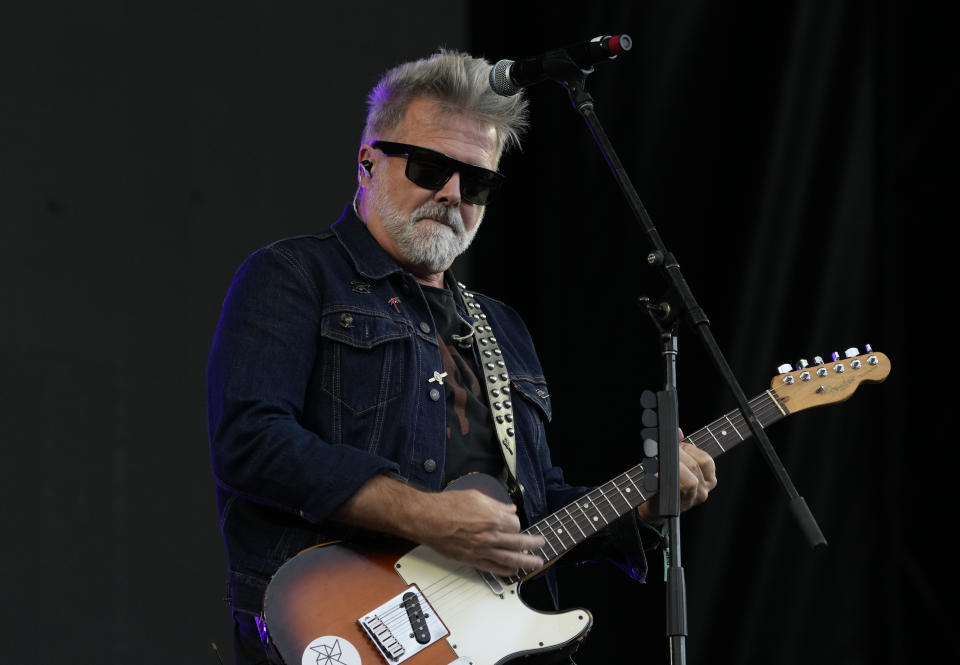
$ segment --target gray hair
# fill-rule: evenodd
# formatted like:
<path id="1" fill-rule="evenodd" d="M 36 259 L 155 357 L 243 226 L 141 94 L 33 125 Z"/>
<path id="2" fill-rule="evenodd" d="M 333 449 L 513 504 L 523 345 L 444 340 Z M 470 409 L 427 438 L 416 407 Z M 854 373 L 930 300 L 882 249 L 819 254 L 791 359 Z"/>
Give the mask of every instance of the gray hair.
<path id="1" fill-rule="evenodd" d="M 527 103 L 521 94 L 508 97 L 499 95 L 491 89 L 488 78 L 492 67 L 487 60 L 456 51 L 441 48 L 430 57 L 401 64 L 387 71 L 367 96 L 368 113 L 362 139 L 365 144 L 383 132 L 399 125 L 409 104 L 416 98 L 429 98 L 453 112 L 466 113 L 492 125 L 498 134 L 497 158 L 507 149 L 520 144 L 520 137 L 528 125 Z"/>

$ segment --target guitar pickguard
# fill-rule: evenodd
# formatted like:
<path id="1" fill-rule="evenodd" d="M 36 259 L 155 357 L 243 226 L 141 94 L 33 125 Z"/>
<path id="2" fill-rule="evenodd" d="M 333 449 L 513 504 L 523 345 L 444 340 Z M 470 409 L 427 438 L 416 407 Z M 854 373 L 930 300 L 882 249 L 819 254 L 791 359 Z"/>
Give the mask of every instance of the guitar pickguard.
<path id="1" fill-rule="evenodd" d="M 456 654 L 478 665 L 494 665 L 521 655 L 556 650 L 585 635 L 592 625 L 592 616 L 584 608 L 557 613 L 542 613 L 529 608 L 519 597 L 518 584 L 500 580 L 502 592 L 497 594 L 477 570 L 446 559 L 428 547 L 418 546 L 397 561 L 396 570 L 408 584 L 416 584 L 449 630 L 447 641 Z"/>

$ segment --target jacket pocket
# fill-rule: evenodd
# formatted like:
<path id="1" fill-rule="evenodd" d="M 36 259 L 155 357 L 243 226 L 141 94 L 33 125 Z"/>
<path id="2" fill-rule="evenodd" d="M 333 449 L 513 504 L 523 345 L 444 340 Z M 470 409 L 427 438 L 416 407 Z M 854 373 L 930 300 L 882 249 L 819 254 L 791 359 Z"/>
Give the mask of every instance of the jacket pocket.
<path id="1" fill-rule="evenodd" d="M 361 414 L 397 398 L 402 391 L 404 362 L 410 334 L 404 325 L 380 313 L 373 313 L 349 307 L 329 308 L 323 315 L 321 323 L 320 357 L 322 390 L 353 413 Z"/>
<path id="2" fill-rule="evenodd" d="M 549 422 L 552 417 L 552 408 L 548 388 L 545 380 L 541 378 L 517 377 L 512 377 L 511 382 L 516 395 L 517 394 L 535 407 L 539 414 L 545 421 Z"/>

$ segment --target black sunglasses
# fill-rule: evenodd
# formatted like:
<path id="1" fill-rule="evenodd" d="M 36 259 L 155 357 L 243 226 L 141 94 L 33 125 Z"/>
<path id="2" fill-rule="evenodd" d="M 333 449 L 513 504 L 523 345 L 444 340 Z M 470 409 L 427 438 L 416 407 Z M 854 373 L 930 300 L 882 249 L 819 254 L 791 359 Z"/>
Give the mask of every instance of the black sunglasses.
<path id="1" fill-rule="evenodd" d="M 505 178 L 501 173 L 456 160 L 441 153 L 429 149 L 411 145 L 386 141 L 376 141 L 371 146 L 390 156 L 407 156 L 405 174 L 408 179 L 420 187 L 437 191 L 445 185 L 456 171 L 460 173 L 460 193 L 463 200 L 478 205 L 485 205 L 495 198 Z"/>

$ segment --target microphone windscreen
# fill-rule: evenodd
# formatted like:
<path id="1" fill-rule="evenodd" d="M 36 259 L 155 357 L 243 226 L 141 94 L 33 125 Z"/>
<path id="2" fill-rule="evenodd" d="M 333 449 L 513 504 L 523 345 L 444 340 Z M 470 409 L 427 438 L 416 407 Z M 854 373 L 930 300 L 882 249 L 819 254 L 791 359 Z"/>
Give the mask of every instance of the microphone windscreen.
<path id="1" fill-rule="evenodd" d="M 491 68 L 490 75 L 490 85 L 494 92 L 502 96 L 512 96 L 518 94 L 522 88 L 513 83 L 509 76 L 510 68 L 514 61 L 508 60 L 500 60 Z"/>

